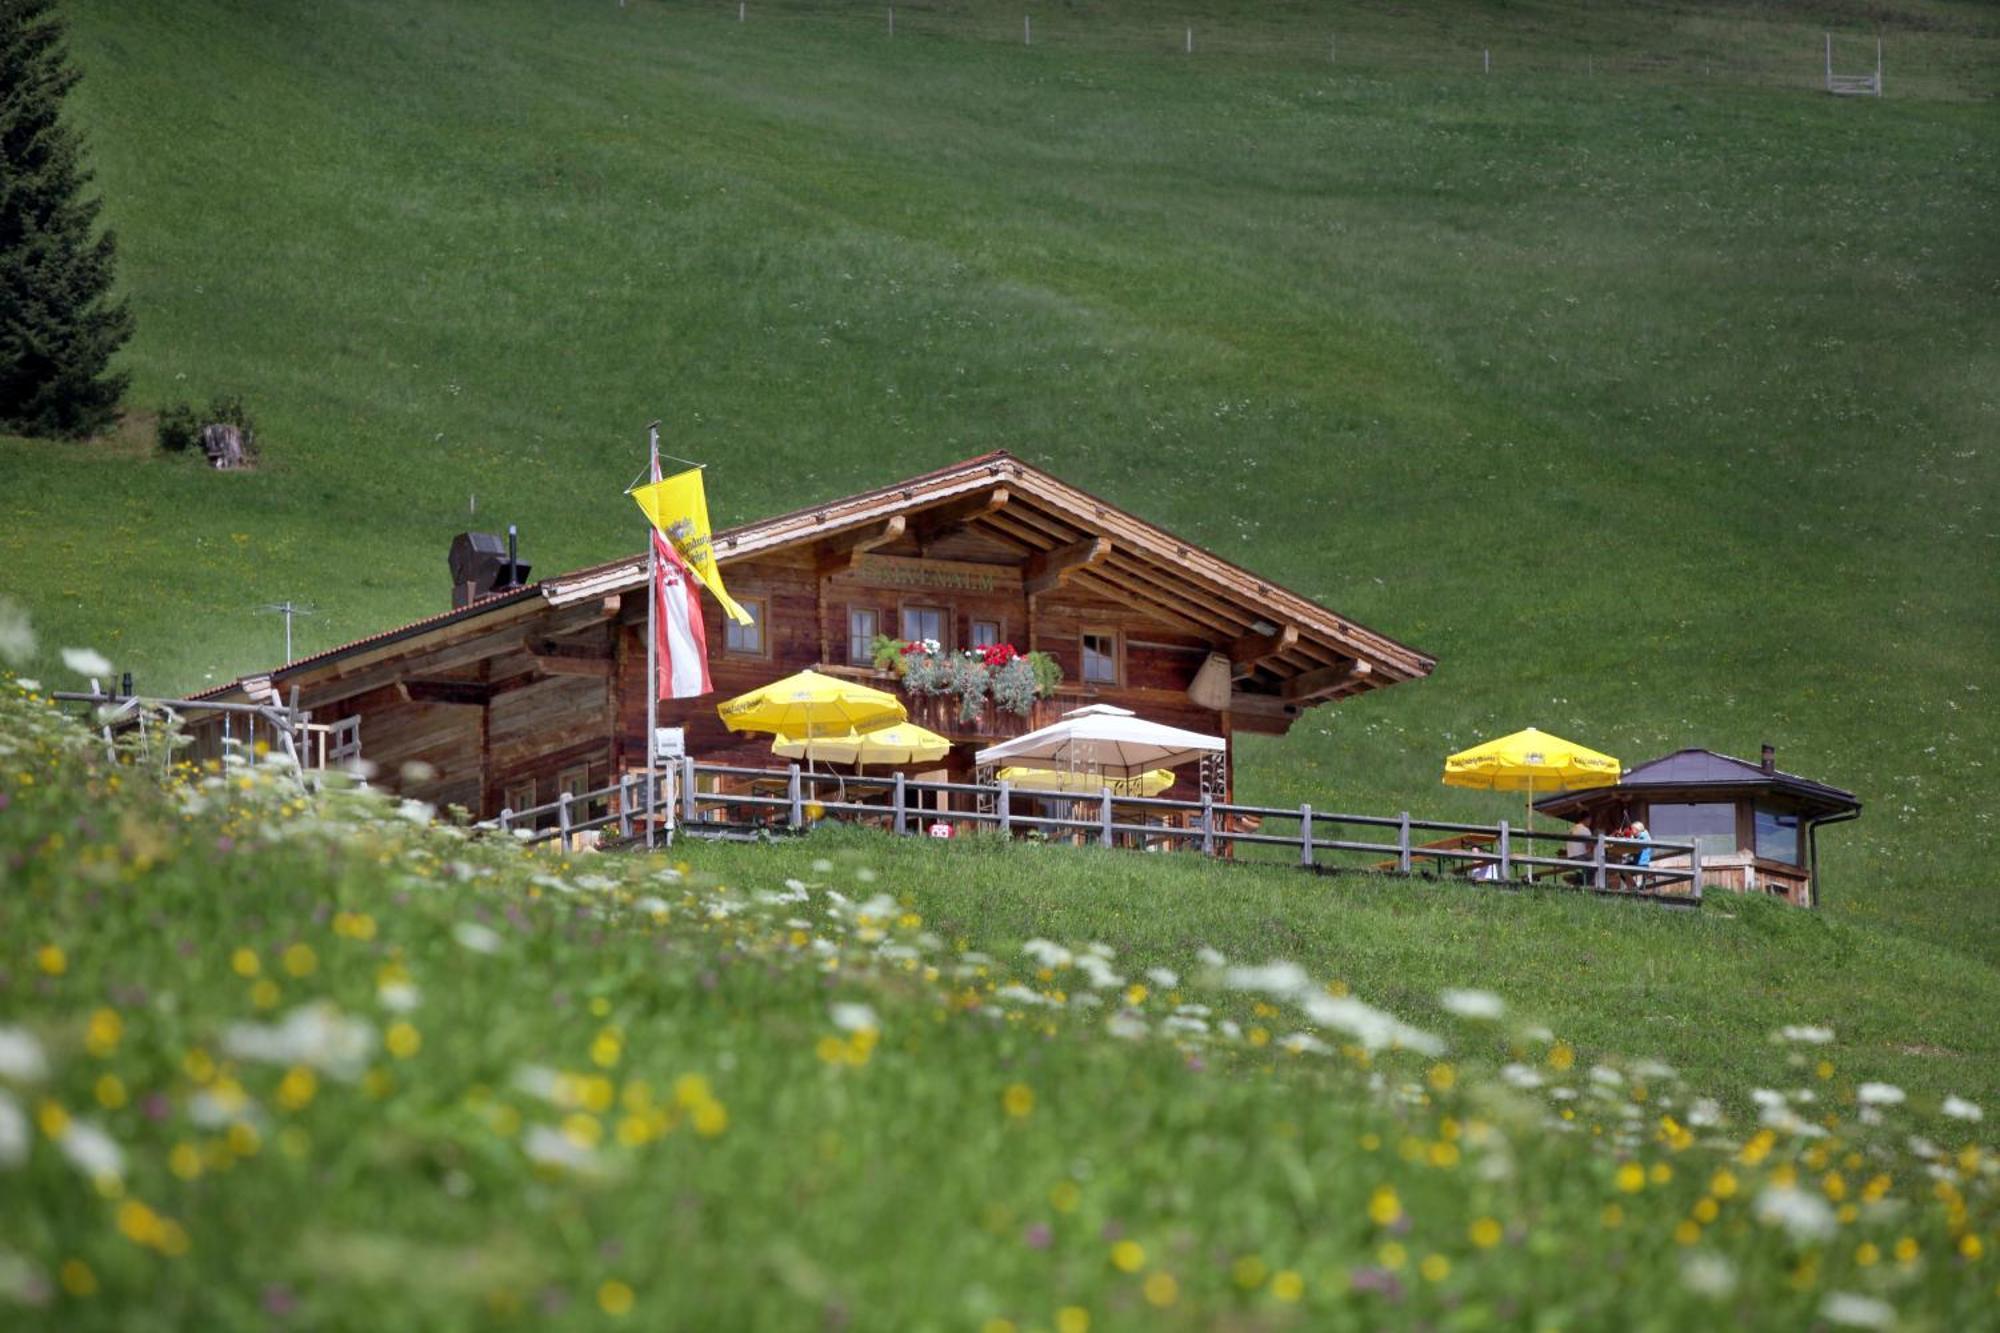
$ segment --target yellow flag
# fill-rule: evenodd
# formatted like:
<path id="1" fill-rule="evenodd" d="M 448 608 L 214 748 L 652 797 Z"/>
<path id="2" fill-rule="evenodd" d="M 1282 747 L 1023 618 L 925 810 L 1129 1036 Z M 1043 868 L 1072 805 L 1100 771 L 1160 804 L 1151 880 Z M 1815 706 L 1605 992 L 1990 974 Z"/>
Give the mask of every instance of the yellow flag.
<path id="1" fill-rule="evenodd" d="M 630 493 L 652 523 L 679 552 L 699 582 L 713 594 L 726 613 L 738 624 L 752 624 L 754 618 L 726 593 L 711 545 L 711 531 L 702 474 L 697 468 L 634 489 Z"/>

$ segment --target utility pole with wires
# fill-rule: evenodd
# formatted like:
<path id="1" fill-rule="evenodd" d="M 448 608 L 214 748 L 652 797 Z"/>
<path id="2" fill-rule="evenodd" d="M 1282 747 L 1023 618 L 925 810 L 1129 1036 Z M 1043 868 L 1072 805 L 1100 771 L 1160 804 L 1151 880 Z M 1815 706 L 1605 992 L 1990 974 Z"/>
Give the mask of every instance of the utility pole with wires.
<path id="1" fill-rule="evenodd" d="M 316 609 L 310 606 L 302 606 L 287 600 L 280 603 L 263 605 L 259 609 L 262 613 L 283 615 L 284 619 L 284 662 L 288 664 L 293 660 L 293 617 L 298 616 L 311 616 L 316 614 Z"/>

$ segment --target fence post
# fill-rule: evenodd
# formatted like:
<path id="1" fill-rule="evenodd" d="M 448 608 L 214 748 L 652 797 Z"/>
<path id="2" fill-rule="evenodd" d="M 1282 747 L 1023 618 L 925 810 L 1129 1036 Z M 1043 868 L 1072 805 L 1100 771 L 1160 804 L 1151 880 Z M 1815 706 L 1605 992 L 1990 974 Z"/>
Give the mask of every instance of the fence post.
<path id="1" fill-rule="evenodd" d="M 1690 860 L 1691 886 L 1694 899 L 1698 903 L 1702 900 L 1703 890 L 1702 878 L 1701 855 L 1698 842 L 1691 844 Z"/>
<path id="2" fill-rule="evenodd" d="M 803 827 L 803 811 L 802 790 L 800 769 L 798 763 L 791 763 L 789 767 L 787 793 L 789 804 L 789 827 L 795 831 Z"/>
<path id="3" fill-rule="evenodd" d="M 682 820 L 684 824 L 691 824 L 697 821 L 698 814 L 696 797 L 697 793 L 693 759 L 691 755 L 684 755 L 681 760 L 681 784 Z"/>
<path id="4" fill-rule="evenodd" d="M 1511 844 L 1511 832 L 1509 822 L 1503 819 L 1499 824 L 1499 878 L 1504 882 L 1512 879 Z"/>
<path id="5" fill-rule="evenodd" d="M 1405 875 L 1412 874 L 1411 820 L 1409 811 L 1400 811 L 1398 838 L 1398 873 Z"/>
<path id="6" fill-rule="evenodd" d="M 497 817 L 500 830 L 504 833 L 511 831 L 512 810 L 504 806 Z"/>
<path id="7" fill-rule="evenodd" d="M 571 795 L 567 790 L 560 794 L 558 805 L 560 843 L 566 854 L 572 850 L 571 836 L 572 817 L 571 812 Z"/>
<path id="8" fill-rule="evenodd" d="M 906 775 L 899 771 L 895 776 L 893 792 L 892 821 L 892 831 L 895 836 L 903 836 L 905 832 L 906 796 Z"/>
<path id="9" fill-rule="evenodd" d="M 1606 889 L 1606 843 L 1604 834 L 1600 832 L 1595 835 L 1593 871 L 1593 887 L 1600 891 Z"/>
<path id="10" fill-rule="evenodd" d="M 999 830 L 1004 835 L 1011 835 L 1011 784 L 1003 779 L 997 785 L 997 793 L 996 810 Z"/>
<path id="11" fill-rule="evenodd" d="M 620 839 L 629 841 L 632 835 L 631 798 L 630 792 L 631 778 L 629 774 L 621 776 L 618 787 Z"/>
<path id="12" fill-rule="evenodd" d="M 1185 49 L 1187 54 L 1192 54 L 1194 48 L 1193 45 L 1192 26 L 1188 26 L 1186 30 L 1186 44 Z"/>
<path id="13" fill-rule="evenodd" d="M 1315 868 L 1315 850 L 1313 846 L 1313 812 L 1310 804 L 1302 803 L 1300 807 L 1300 825 L 1301 867 L 1309 869 Z"/>
<path id="14" fill-rule="evenodd" d="M 1213 804 L 1213 794 L 1205 790 L 1202 795 L 1201 808 L 1201 847 L 1203 855 L 1212 857 L 1215 853 L 1215 834 Z"/>
<path id="15" fill-rule="evenodd" d="M 1100 834 L 1099 839 L 1101 847 L 1110 848 L 1113 844 L 1112 794 L 1107 786 L 1102 790 L 1100 798 Z"/>

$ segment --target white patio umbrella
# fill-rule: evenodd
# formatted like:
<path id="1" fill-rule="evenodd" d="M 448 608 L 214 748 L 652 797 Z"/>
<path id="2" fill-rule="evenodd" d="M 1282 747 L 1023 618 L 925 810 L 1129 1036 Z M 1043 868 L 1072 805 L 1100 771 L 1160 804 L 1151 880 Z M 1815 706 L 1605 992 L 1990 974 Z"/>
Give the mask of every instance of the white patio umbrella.
<path id="1" fill-rule="evenodd" d="M 1226 751 L 1227 743 L 1223 738 L 1147 721 L 1128 710 L 1108 705 L 1093 705 L 1070 711 L 1053 724 L 978 752 L 975 756 L 976 765 L 1003 765 L 1095 774 L 1115 778 L 1133 778 L 1152 770 L 1174 767 Z"/>

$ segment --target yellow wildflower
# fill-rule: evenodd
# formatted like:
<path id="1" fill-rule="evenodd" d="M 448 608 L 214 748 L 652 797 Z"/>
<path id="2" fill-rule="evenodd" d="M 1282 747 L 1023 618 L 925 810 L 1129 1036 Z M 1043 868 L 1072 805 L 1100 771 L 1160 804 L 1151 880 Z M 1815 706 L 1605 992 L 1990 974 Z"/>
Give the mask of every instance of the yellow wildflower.
<path id="1" fill-rule="evenodd" d="M 104 1058 L 114 1053 L 122 1037 L 123 1029 L 122 1020 L 116 1011 L 108 1008 L 98 1008 L 92 1014 L 88 1022 L 85 1038 L 85 1049 L 93 1056 Z"/>
<path id="2" fill-rule="evenodd" d="M 1247 1291 L 1256 1289 L 1262 1285 L 1268 1272 L 1267 1264 L 1257 1255 L 1246 1255 L 1236 1259 L 1231 1268 L 1232 1278 L 1237 1286 Z"/>
<path id="3" fill-rule="evenodd" d="M 73 1258 L 65 1261 L 58 1269 L 58 1278 L 65 1291 L 76 1297 L 85 1297 L 95 1294 L 98 1289 L 97 1279 L 88 1264 L 80 1259 Z"/>
<path id="4" fill-rule="evenodd" d="M 1903 1236 L 1893 1246 L 1893 1254 L 1898 1262 L 1907 1265 L 1915 1262 L 1920 1252 L 1918 1243 L 1913 1237 Z"/>
<path id="5" fill-rule="evenodd" d="M 1071 1180 L 1061 1180 L 1051 1187 L 1048 1197 L 1051 1205 L 1057 1212 L 1066 1214 L 1072 1212 L 1079 1206 L 1081 1198 L 1081 1188 Z"/>
<path id="6" fill-rule="evenodd" d="M 1673 1172 L 1671 1166 L 1664 1162 L 1657 1162 L 1651 1166 L 1648 1172 L 1648 1180 L 1655 1185 L 1664 1185 L 1672 1179 Z"/>
<path id="7" fill-rule="evenodd" d="M 1304 1280 L 1296 1270 L 1282 1269 L 1273 1275 L 1270 1284 L 1270 1290 L 1273 1297 L 1283 1303 L 1295 1303 L 1300 1300 L 1304 1292 Z"/>
<path id="8" fill-rule="evenodd" d="M 260 978 L 251 986 L 250 997 L 253 1005 L 260 1009 L 270 1009 L 276 1007 L 281 997 L 280 987 L 269 978 Z"/>
<path id="9" fill-rule="evenodd" d="M 1712 1223 L 1719 1214 L 1720 1207 L 1718 1201 L 1711 1196 L 1704 1196 L 1691 1208 L 1691 1216 L 1698 1222 L 1704 1224 Z"/>
<path id="10" fill-rule="evenodd" d="M 1113 1246 L 1110 1255 L 1110 1260 L 1114 1267 L 1125 1273 L 1136 1272 L 1145 1265 L 1145 1249 L 1136 1241 L 1126 1239 L 1118 1242 Z"/>
<path id="11" fill-rule="evenodd" d="M 44 1134 L 51 1139 L 60 1139 L 69 1126 L 70 1117 L 67 1111 L 58 1103 L 52 1100 L 45 1099 L 39 1103 L 37 1110 L 37 1121 Z"/>
<path id="12" fill-rule="evenodd" d="M 39 947 L 36 956 L 37 964 L 41 971 L 50 976 L 60 976 L 67 971 L 67 960 L 66 953 L 60 946 L 50 943 Z"/>
<path id="13" fill-rule="evenodd" d="M 607 1028 L 599 1033 L 593 1040 L 589 1052 L 591 1060 L 601 1068 L 611 1068 L 617 1064 L 622 1054 L 622 1039 L 615 1030 Z"/>
<path id="14" fill-rule="evenodd" d="M 1461 1153 L 1456 1144 L 1448 1141 L 1440 1141 L 1429 1146 L 1427 1154 L 1430 1165 L 1440 1168 L 1451 1168 L 1460 1161 Z"/>
<path id="15" fill-rule="evenodd" d="M 1427 1081 L 1434 1090 L 1441 1092 L 1448 1092 L 1454 1087 L 1456 1079 L 1455 1068 L 1450 1064 L 1443 1061 L 1431 1067 L 1427 1075 Z"/>
<path id="16" fill-rule="evenodd" d="M 1684 1246 L 1691 1246 L 1700 1240 L 1702 1233 L 1701 1225 L 1691 1219 L 1682 1219 L 1676 1226 L 1673 1234 L 1676 1242 Z"/>
<path id="17" fill-rule="evenodd" d="M 1142 1286 L 1142 1294 L 1149 1304 L 1157 1308 L 1168 1308 L 1176 1302 L 1179 1292 L 1178 1282 L 1170 1273 L 1155 1272 L 1148 1275 Z"/>
<path id="18" fill-rule="evenodd" d="M 257 977 L 261 970 L 261 962 L 255 950 L 247 947 L 240 947 L 233 951 L 231 958 L 231 968 L 238 976 L 248 979 Z"/>
<path id="19" fill-rule="evenodd" d="M 1091 1322 L 1088 1311 L 1080 1306 L 1066 1306 L 1059 1310 L 1056 1317 L 1057 1333 L 1088 1333 Z"/>
<path id="20" fill-rule="evenodd" d="M 1725 1168 L 1714 1173 L 1709 1185 L 1709 1192 L 1719 1199 L 1727 1199 L 1734 1196 L 1738 1188 L 1737 1178 Z"/>
<path id="21" fill-rule="evenodd" d="M 1958 1248 L 1960 1255 L 1968 1261 L 1977 1261 L 1984 1255 L 1984 1243 L 1977 1233 L 1967 1232 L 1960 1240 Z"/>
<path id="22" fill-rule="evenodd" d="M 1489 1249 L 1498 1245 L 1504 1237 L 1503 1226 L 1493 1217 L 1483 1217 L 1474 1221 L 1468 1229 L 1468 1237 L 1477 1248 Z"/>
<path id="23" fill-rule="evenodd" d="M 1864 1267 L 1871 1267 L 1880 1261 L 1880 1248 L 1871 1242 L 1865 1242 L 1856 1248 L 1854 1259 L 1857 1266 Z"/>
<path id="24" fill-rule="evenodd" d="M 385 1035 L 385 1044 L 390 1054 L 399 1059 L 409 1059 L 418 1053 L 423 1042 L 420 1031 L 406 1020 L 398 1020 L 390 1026 Z"/>
<path id="25" fill-rule="evenodd" d="M 1547 1058 L 1548 1065 L 1558 1072 L 1566 1072 L 1572 1068 L 1576 1058 L 1574 1049 L 1567 1042 L 1559 1042 L 1551 1048 Z"/>
<path id="26" fill-rule="evenodd" d="M 306 1066 L 295 1066 L 287 1071 L 276 1090 L 276 1099 L 282 1108 L 289 1111 L 296 1111 L 304 1108 L 313 1100 L 317 1089 L 317 1078 L 313 1070 Z"/>
<path id="27" fill-rule="evenodd" d="M 1600 1221 L 1602 1226 L 1607 1229 L 1616 1229 L 1622 1226 L 1625 1219 L 1624 1211 L 1620 1205 L 1613 1203 L 1605 1206 L 1600 1212 Z"/>
<path id="28" fill-rule="evenodd" d="M 1009 1117 L 1018 1119 L 1027 1117 L 1033 1112 L 1036 1100 L 1033 1090 L 1024 1084 L 1015 1083 L 1009 1085 L 1003 1092 L 1002 1102 L 1004 1110 Z"/>
<path id="29" fill-rule="evenodd" d="M 1626 1162 L 1619 1167 L 1615 1175 L 1614 1182 L 1617 1188 L 1624 1193 L 1637 1193 L 1643 1190 L 1646 1182 L 1646 1170 L 1636 1162 Z"/>
<path id="30" fill-rule="evenodd" d="M 1367 1208 L 1371 1221 L 1381 1226 L 1393 1225 L 1402 1215 L 1402 1207 L 1394 1188 L 1386 1184 L 1377 1187 L 1371 1194 Z"/>
<path id="31" fill-rule="evenodd" d="M 316 953 L 309 945 L 302 943 L 294 943 L 284 950 L 281 959 L 282 966 L 287 973 L 296 978 L 303 978 L 315 972 L 318 964 Z"/>
<path id="32" fill-rule="evenodd" d="M 238 1157 L 250 1157 L 257 1153 L 261 1145 L 261 1139 L 255 1128 L 243 1121 L 238 1121 L 231 1124 L 226 1133 L 226 1141 L 231 1152 Z"/>
<path id="33" fill-rule="evenodd" d="M 97 1079 L 94 1086 L 94 1094 L 100 1105 L 109 1110 L 115 1110 L 125 1105 L 128 1099 L 126 1088 L 121 1079 L 115 1074 L 107 1073 Z"/>
<path id="34" fill-rule="evenodd" d="M 620 1317 L 630 1313 L 635 1301 L 635 1295 L 630 1285 L 615 1279 L 602 1282 L 597 1291 L 597 1300 L 600 1307 L 605 1313 L 614 1317 Z"/>
<path id="35" fill-rule="evenodd" d="M 199 1177 L 203 1169 L 200 1151 L 190 1143 L 184 1141 L 176 1144 L 169 1154 L 168 1163 L 170 1171 L 178 1178 L 191 1181 Z"/>
<path id="36" fill-rule="evenodd" d="M 1148 988 L 1142 984 L 1135 983 L 1128 987 L 1125 996 L 1127 1004 L 1135 1007 L 1143 1004 L 1149 995 Z"/>
<path id="37" fill-rule="evenodd" d="M 692 1124 L 697 1134 L 705 1138 L 718 1137 L 728 1129 L 729 1120 L 726 1108 L 719 1102 L 711 1100 L 695 1108 L 691 1114 Z"/>
<path id="38" fill-rule="evenodd" d="M 1419 1266 L 1419 1272 L 1425 1280 L 1433 1282 L 1442 1282 L 1449 1274 L 1451 1266 L 1447 1257 L 1441 1254 L 1435 1253 L 1426 1256 Z"/>
<path id="39" fill-rule="evenodd" d="M 1377 1258 L 1381 1266 L 1392 1271 L 1399 1271 L 1407 1264 L 1407 1250 L 1402 1244 L 1392 1241 L 1384 1244 L 1377 1250 Z"/>

